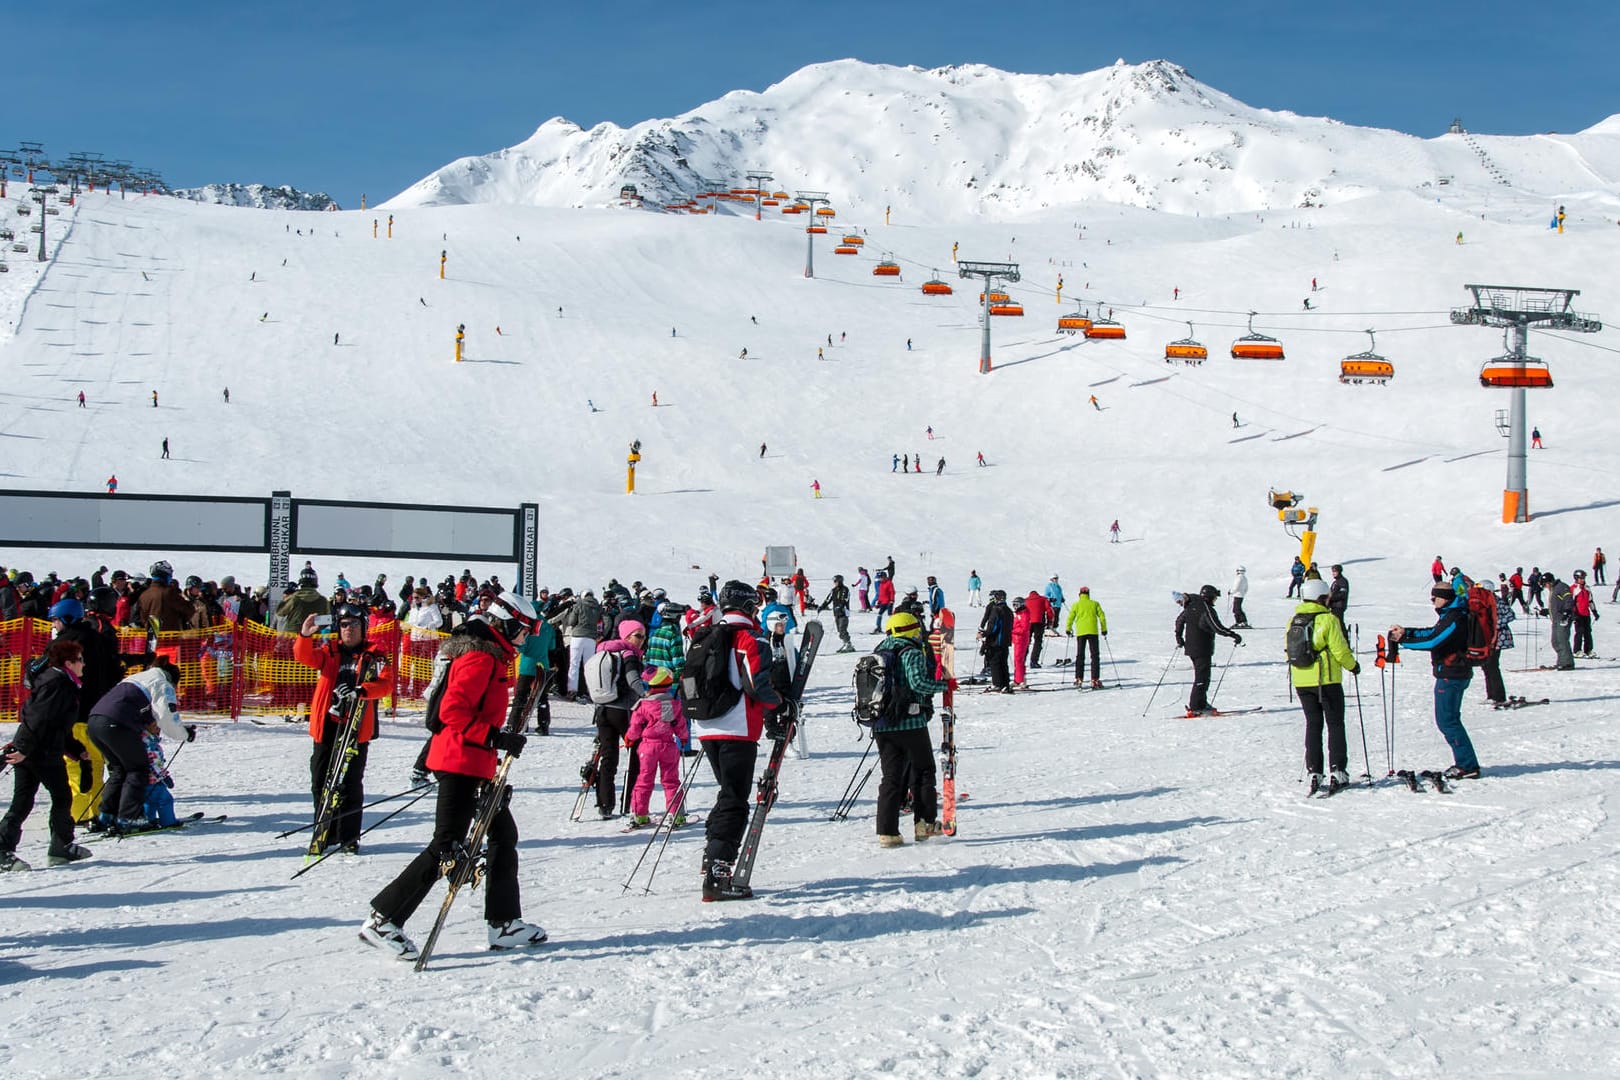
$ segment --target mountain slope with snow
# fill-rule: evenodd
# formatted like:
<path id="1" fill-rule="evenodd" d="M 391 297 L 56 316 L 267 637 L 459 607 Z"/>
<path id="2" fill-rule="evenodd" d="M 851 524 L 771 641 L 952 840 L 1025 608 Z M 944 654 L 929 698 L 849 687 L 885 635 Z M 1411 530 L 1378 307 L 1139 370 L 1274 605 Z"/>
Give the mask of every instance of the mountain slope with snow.
<path id="1" fill-rule="evenodd" d="M 287 185 L 270 186 L 262 184 L 218 183 L 199 187 L 174 189 L 168 194 L 195 202 L 261 209 L 330 211 L 342 208 L 325 192 L 315 193 L 304 192 Z"/>
<path id="2" fill-rule="evenodd" d="M 1094 200 L 1188 214 L 1266 210 L 1344 201 L 1378 192 L 1431 190 L 1442 176 L 1470 186 L 1493 181 L 1460 135 L 1429 139 L 1250 107 L 1200 82 L 1178 65 L 1160 60 L 1079 74 L 1029 75 L 970 65 L 928 70 L 843 60 L 807 66 L 760 93 L 736 91 L 671 119 L 648 120 L 625 129 L 606 122 L 585 130 L 560 117 L 545 122 L 528 140 L 493 154 L 460 158 L 385 203 L 388 208 L 486 203 L 550 206 L 607 206 L 628 183 L 653 205 L 685 201 L 706 189 L 704 178 L 742 187 L 747 171 L 768 168 L 781 188 L 828 190 L 837 205 L 871 216 L 890 206 L 907 222 L 982 216 L 997 221 Z M 1519 151 L 1531 138 L 1484 139 L 1522 187 L 1545 197 L 1612 186 L 1620 179 L 1620 139 L 1600 125 L 1559 140 L 1571 149 L 1568 156 L 1529 151 L 1537 167 L 1524 170 Z"/>

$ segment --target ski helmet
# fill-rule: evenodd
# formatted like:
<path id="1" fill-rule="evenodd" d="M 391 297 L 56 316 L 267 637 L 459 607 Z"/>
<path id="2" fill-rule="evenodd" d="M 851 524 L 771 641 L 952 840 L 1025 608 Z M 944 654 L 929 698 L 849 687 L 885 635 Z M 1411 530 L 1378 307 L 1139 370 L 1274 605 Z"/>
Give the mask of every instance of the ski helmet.
<path id="1" fill-rule="evenodd" d="M 779 594 L 775 588 L 767 586 L 763 591 L 763 598 L 766 603 L 774 603 L 778 602 Z"/>
<path id="2" fill-rule="evenodd" d="M 891 636 L 917 639 L 921 634 L 921 624 L 915 615 L 908 612 L 896 612 L 888 618 L 885 624 L 885 631 Z"/>
<path id="3" fill-rule="evenodd" d="M 160 584 L 166 584 L 172 579 L 173 573 L 172 565 L 166 560 L 159 560 L 151 565 L 149 569 L 149 576 L 151 580 Z"/>
<path id="4" fill-rule="evenodd" d="M 83 618 L 84 608 L 77 599 L 65 598 L 56 603 L 49 609 L 48 616 L 50 620 L 59 620 L 67 624 L 71 624 Z"/>
<path id="5" fill-rule="evenodd" d="M 1005 602 L 1006 598 L 1006 592 L 1002 589 L 992 589 L 989 595 L 992 602 Z"/>
<path id="6" fill-rule="evenodd" d="M 531 603 L 522 596 L 508 591 L 502 593 L 490 603 L 484 614 L 494 628 L 509 642 L 520 633 L 531 630 L 538 616 Z"/>
<path id="7" fill-rule="evenodd" d="M 88 599 L 88 606 L 90 610 L 109 617 L 115 615 L 119 597 L 117 591 L 110 586 L 103 585 L 91 590 Z"/>
<path id="8" fill-rule="evenodd" d="M 299 588 L 318 588 L 318 576 L 315 570 L 311 567 L 307 566 L 300 571 L 297 580 L 297 584 Z"/>
<path id="9" fill-rule="evenodd" d="M 721 586 L 718 602 L 722 610 L 729 611 L 736 610 L 751 615 L 758 609 L 758 595 L 754 588 L 740 581 L 733 579 L 726 582 Z"/>
<path id="10" fill-rule="evenodd" d="M 1311 579 L 1304 582 L 1301 591 L 1301 598 L 1306 601 L 1321 601 L 1329 595 L 1329 588 L 1327 583 L 1320 579 Z"/>
<path id="11" fill-rule="evenodd" d="M 651 674 L 646 680 L 646 686 L 650 689 L 661 689 L 672 685 L 674 681 L 674 673 L 666 667 L 659 666 L 654 668 Z"/>
<path id="12" fill-rule="evenodd" d="M 201 588 L 203 584 L 201 577 L 194 574 L 188 576 L 185 580 L 184 586 L 186 589 Z"/>
<path id="13" fill-rule="evenodd" d="M 1207 601 L 1212 601 L 1220 596 L 1220 591 L 1213 585 L 1205 584 L 1199 591 L 1200 595 Z"/>
<path id="14" fill-rule="evenodd" d="M 1016 611 L 1020 611 L 1024 609 L 1026 603 L 1024 597 L 1014 597 L 1010 603 L 1011 608 Z"/>

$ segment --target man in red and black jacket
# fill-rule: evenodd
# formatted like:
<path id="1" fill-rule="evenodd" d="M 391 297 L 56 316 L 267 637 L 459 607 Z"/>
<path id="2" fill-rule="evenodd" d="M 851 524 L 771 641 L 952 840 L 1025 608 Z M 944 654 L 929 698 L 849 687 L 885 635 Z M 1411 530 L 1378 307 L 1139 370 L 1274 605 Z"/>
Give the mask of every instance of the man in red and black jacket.
<path id="1" fill-rule="evenodd" d="M 320 616 L 312 612 L 305 619 L 293 647 L 294 660 L 319 672 L 310 707 L 309 732 L 313 742 L 310 764 L 311 782 L 317 823 L 327 811 L 322 799 L 334 749 L 351 708 L 357 708 L 356 754 L 345 774 L 337 818 L 327 830 L 328 844 L 339 844 L 348 853 L 357 853 L 364 799 L 363 780 L 369 743 L 377 736 L 379 701 L 387 696 L 392 675 L 388 654 L 371 647 L 366 638 L 367 618 L 364 609 L 352 604 L 339 604 L 331 616 L 337 627 L 336 637 L 317 642 L 314 636 Z"/>
<path id="2" fill-rule="evenodd" d="M 526 742 L 524 734 L 503 730 L 510 694 L 509 672 L 515 655 L 538 617 L 526 599 L 507 591 L 491 602 L 485 612 L 468 620 L 443 646 L 452 657 L 437 711 L 438 724 L 427 755 L 427 766 L 437 774 L 438 787 L 434 834 L 428 846 L 372 901 L 372 915 L 361 928 L 360 939 L 405 960 L 414 960 L 419 952 L 402 929 L 467 839 L 483 790 L 496 775 L 500 751 L 519 757 Z M 484 901 L 490 949 L 539 945 L 547 939 L 544 929 L 521 919 L 516 823 L 504 800 L 488 829 Z"/>
<path id="3" fill-rule="evenodd" d="M 692 737 L 699 739 L 720 789 L 706 823 L 706 846 L 703 858 L 703 897 L 704 901 L 748 899 L 752 896 L 750 888 L 732 884 L 732 868 L 746 831 L 759 742 L 769 715 L 783 703 L 771 680 L 771 653 L 754 614 L 758 600 L 754 589 L 739 580 L 725 583 L 717 598 L 722 614 L 713 633 L 730 633 L 731 642 L 728 674 L 732 686 L 742 692 L 733 708 L 712 720 L 689 720 Z"/>

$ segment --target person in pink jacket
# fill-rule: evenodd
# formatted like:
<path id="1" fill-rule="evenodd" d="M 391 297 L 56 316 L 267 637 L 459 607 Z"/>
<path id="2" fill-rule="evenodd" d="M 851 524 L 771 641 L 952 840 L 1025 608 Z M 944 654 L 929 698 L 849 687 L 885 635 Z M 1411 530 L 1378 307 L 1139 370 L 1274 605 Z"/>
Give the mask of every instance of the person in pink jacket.
<path id="1" fill-rule="evenodd" d="M 1032 632 L 1031 613 L 1024 598 L 1014 597 L 1011 602 L 1014 615 L 1011 634 L 1011 642 L 1013 661 L 1013 688 L 1024 689 L 1026 673 L 1025 663 Z"/>
<path id="2" fill-rule="evenodd" d="M 646 682 L 647 694 L 632 710 L 626 741 L 636 745 L 640 768 L 631 794 L 632 828 L 650 824 L 649 808 L 655 778 L 662 777 L 666 814 L 672 816 L 674 826 L 684 825 L 686 821 L 681 800 L 680 754 L 678 742 L 686 742 L 691 737 L 680 699 L 674 695 L 674 675 L 667 667 L 655 667 Z"/>

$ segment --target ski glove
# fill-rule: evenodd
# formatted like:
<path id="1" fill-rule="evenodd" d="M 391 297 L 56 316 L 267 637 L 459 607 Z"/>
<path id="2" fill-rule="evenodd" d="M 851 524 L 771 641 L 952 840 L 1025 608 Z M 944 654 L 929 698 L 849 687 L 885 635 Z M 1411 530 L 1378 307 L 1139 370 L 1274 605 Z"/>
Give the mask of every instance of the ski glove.
<path id="1" fill-rule="evenodd" d="M 1234 633 L 1231 636 L 1237 646 L 1243 646 L 1243 641 L 1241 635 Z"/>
<path id="2" fill-rule="evenodd" d="M 488 743 L 489 748 L 508 753 L 515 758 L 521 757 L 527 738 L 522 733 L 492 729 Z"/>
<path id="3" fill-rule="evenodd" d="M 337 685 L 333 691 L 333 708 L 345 708 L 349 706 L 351 700 L 358 695 L 357 688 L 351 685 Z"/>
<path id="4" fill-rule="evenodd" d="M 195 742 L 198 727 L 194 724 L 188 724 L 184 726 L 186 733 L 186 742 Z"/>

